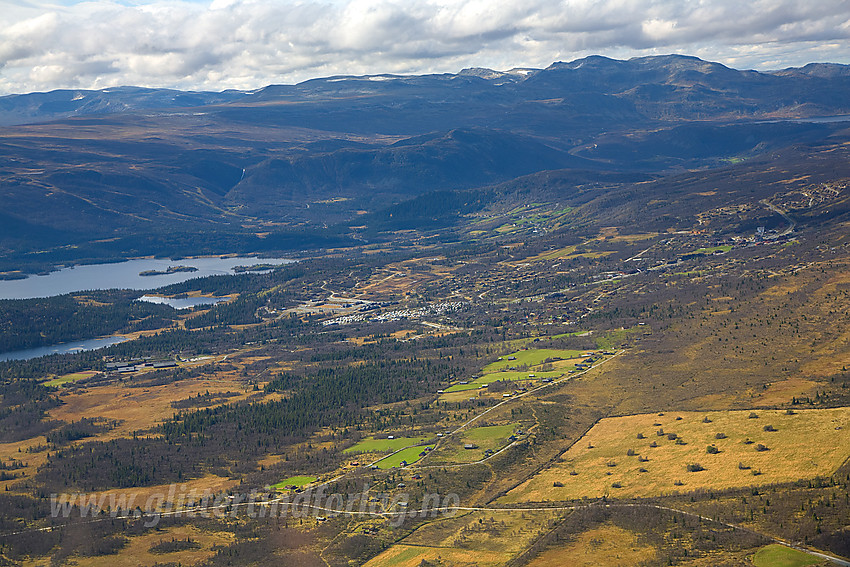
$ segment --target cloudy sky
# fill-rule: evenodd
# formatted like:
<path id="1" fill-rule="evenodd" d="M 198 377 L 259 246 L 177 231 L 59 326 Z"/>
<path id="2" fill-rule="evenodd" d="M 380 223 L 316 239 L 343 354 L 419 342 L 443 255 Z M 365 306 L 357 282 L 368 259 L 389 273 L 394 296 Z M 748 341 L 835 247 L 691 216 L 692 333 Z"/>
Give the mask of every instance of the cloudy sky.
<path id="1" fill-rule="evenodd" d="M 257 88 L 272 83 L 295 83 L 309 78 L 339 74 L 452 72 L 473 66 L 501 69 L 547 66 L 554 61 L 568 61 L 595 53 L 617 58 L 670 53 L 690 54 L 738 68 L 768 70 L 820 61 L 850 64 L 850 0 L 86 0 L 0 0 L 0 94 L 67 88 L 100 88 L 119 85 L 162 86 L 209 90 Z"/>

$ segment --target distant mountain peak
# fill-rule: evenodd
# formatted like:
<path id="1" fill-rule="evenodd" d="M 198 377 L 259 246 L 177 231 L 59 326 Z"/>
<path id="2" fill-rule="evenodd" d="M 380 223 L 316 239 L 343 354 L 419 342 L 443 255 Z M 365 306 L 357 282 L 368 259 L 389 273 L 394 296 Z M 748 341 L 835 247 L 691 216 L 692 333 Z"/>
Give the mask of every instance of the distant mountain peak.
<path id="1" fill-rule="evenodd" d="M 652 61 L 657 62 L 671 63 L 678 62 L 688 62 L 698 64 L 712 63 L 695 56 L 678 54 L 665 54 L 661 55 L 657 55 L 634 57 L 631 58 L 627 61 L 644 62 L 648 62 Z"/>
<path id="2" fill-rule="evenodd" d="M 831 63 L 810 63 L 802 67 L 796 68 L 794 67 L 772 72 L 772 74 L 779 76 L 807 76 L 819 78 L 827 78 L 846 77 L 850 76 L 850 65 Z"/>
<path id="3" fill-rule="evenodd" d="M 504 76 L 505 73 L 487 68 L 479 67 L 472 67 L 463 69 L 458 73 L 459 75 L 474 76 L 490 79 L 499 77 Z"/>
<path id="4" fill-rule="evenodd" d="M 625 61 L 610 58 L 605 56 L 597 55 L 593 55 L 567 62 L 560 61 L 554 63 L 544 70 L 552 70 L 563 69 L 574 70 L 582 68 L 600 68 L 617 66 L 626 63 Z"/>
<path id="5" fill-rule="evenodd" d="M 534 70 L 527 69 L 513 69 L 506 72 L 498 71 L 487 68 L 472 67 L 461 70 L 456 76 L 459 77 L 474 77 L 489 81 L 498 85 L 512 83 L 523 80 L 531 74 L 533 74 Z"/>
<path id="6" fill-rule="evenodd" d="M 627 60 L 621 60 L 599 55 L 593 55 L 567 62 L 555 62 L 545 70 L 601 70 L 610 69 L 614 70 L 635 69 L 657 69 L 664 68 L 684 70 L 696 70 L 701 72 L 720 71 L 735 71 L 719 63 L 706 61 L 694 56 L 675 54 L 634 57 Z"/>
<path id="7" fill-rule="evenodd" d="M 242 91 L 229 90 L 218 93 L 197 91 L 182 91 L 174 89 L 131 86 L 119 86 L 96 90 L 76 89 L 61 89 L 48 92 L 0 96 L 0 126 L 42 122 L 71 117 L 96 114 L 112 114 L 134 110 L 190 108 L 234 101 L 249 94 Z"/>
<path id="8" fill-rule="evenodd" d="M 536 68 L 526 68 L 513 68 L 505 72 L 508 74 L 525 77 L 532 75 L 540 71 L 540 69 Z"/>

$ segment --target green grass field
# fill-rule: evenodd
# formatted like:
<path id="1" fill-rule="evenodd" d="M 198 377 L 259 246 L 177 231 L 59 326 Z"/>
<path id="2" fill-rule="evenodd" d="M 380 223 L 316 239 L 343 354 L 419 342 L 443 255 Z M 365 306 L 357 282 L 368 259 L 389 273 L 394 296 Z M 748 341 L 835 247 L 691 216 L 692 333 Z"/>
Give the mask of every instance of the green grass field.
<path id="1" fill-rule="evenodd" d="M 464 463 L 473 462 L 483 459 L 487 450 L 498 451 L 510 442 L 509 438 L 518 429 L 522 428 L 521 424 L 511 423 L 510 424 L 496 425 L 478 427 L 466 430 L 451 438 L 446 438 L 430 458 L 432 463 Z M 477 449 L 465 449 L 464 444 L 475 444 Z"/>
<path id="2" fill-rule="evenodd" d="M 508 355 L 503 356 L 502 360 L 498 360 L 485 366 L 482 372 L 489 373 L 503 371 L 507 370 L 511 367 L 517 367 L 524 365 L 530 367 L 542 364 L 546 359 L 563 360 L 582 357 L 583 351 L 560 349 L 530 349 L 528 350 L 519 350 Z M 508 359 L 515 356 L 515 360 Z"/>
<path id="3" fill-rule="evenodd" d="M 704 489 L 725 489 L 788 482 L 833 474 L 850 454 L 850 407 L 818 410 L 799 410 L 792 415 L 780 410 L 697 412 L 667 412 L 662 415 L 648 414 L 602 419 L 563 455 L 560 462 L 544 470 L 508 493 L 506 502 L 578 499 L 584 497 L 645 497 Z M 686 465 L 698 463 L 704 470 L 689 472 Z M 757 450 L 760 443 L 767 450 Z M 711 445 L 718 451 L 708 452 Z"/>
<path id="4" fill-rule="evenodd" d="M 446 389 L 445 392 L 453 392 L 477 389 L 481 387 L 497 381 L 521 381 L 538 380 L 546 377 L 555 378 L 559 378 L 566 373 L 562 371 L 529 372 L 509 371 L 506 372 L 497 372 L 486 374 L 466 384 L 456 384 Z M 529 374 L 534 374 L 534 377 L 529 377 Z"/>
<path id="5" fill-rule="evenodd" d="M 69 374 L 57 377 L 44 383 L 43 386 L 54 387 L 62 386 L 67 383 L 74 382 L 81 379 L 88 378 L 97 374 L 97 371 L 84 371 L 86 372 L 81 372 Z"/>
<path id="6" fill-rule="evenodd" d="M 704 248 L 700 248 L 690 253 L 691 254 L 712 254 L 718 252 L 728 252 L 732 250 L 733 246 L 731 245 L 721 245 L 716 247 Z"/>
<path id="7" fill-rule="evenodd" d="M 753 564 L 757 567 L 804 567 L 821 563 L 822 560 L 803 552 L 778 544 L 771 544 L 759 550 L 753 557 Z"/>
<path id="8" fill-rule="evenodd" d="M 563 338 L 573 336 L 579 336 L 589 334 L 588 331 L 579 330 L 567 333 L 563 333 L 555 335 L 543 335 L 535 337 L 527 337 L 503 341 L 497 344 L 503 348 L 515 350 L 521 349 L 519 348 L 533 346 L 535 344 L 535 340 L 543 341 L 553 339 Z"/>
<path id="9" fill-rule="evenodd" d="M 422 443 L 428 439 L 427 437 L 399 437 L 392 439 L 376 439 L 371 437 L 361 441 L 355 445 L 342 451 L 347 454 L 354 453 L 381 452 L 389 452 L 396 451 L 405 447 Z"/>
<path id="10" fill-rule="evenodd" d="M 511 424 L 488 426 L 474 428 L 463 432 L 462 437 L 465 442 L 485 443 L 490 442 L 497 442 L 501 440 L 506 440 L 517 429 L 518 424 Z"/>
<path id="11" fill-rule="evenodd" d="M 554 335 L 550 337 L 545 338 L 552 338 L 556 339 L 577 336 L 589 335 L 591 333 L 588 331 L 578 330 L 580 331 L 576 331 Z"/>
<path id="12" fill-rule="evenodd" d="M 605 350 L 616 350 L 623 341 L 627 339 L 631 335 L 640 332 L 649 331 L 650 329 L 645 326 L 636 326 L 626 329 L 620 329 L 609 332 L 595 340 L 599 348 Z"/>
<path id="13" fill-rule="evenodd" d="M 276 490 L 281 490 L 288 486 L 292 486 L 301 487 L 316 481 L 316 477 L 308 476 L 293 476 L 280 481 L 270 487 Z"/>
<path id="14" fill-rule="evenodd" d="M 544 361 L 557 362 L 575 359 L 576 363 L 583 357 L 585 351 L 558 349 L 519 349 L 512 353 L 504 356 L 499 360 L 487 364 L 482 370 L 483 375 L 465 384 L 456 383 L 445 389 L 446 394 L 478 389 L 496 381 L 519 381 L 538 380 L 542 378 L 560 378 L 576 367 L 565 363 L 557 364 L 559 370 L 537 370 L 533 367 L 541 365 Z M 532 342 L 533 338 L 519 340 L 506 343 L 516 348 Z M 508 368 L 525 366 L 528 370 L 518 371 L 512 371 Z M 558 337 L 572 336 L 582 332 L 576 332 L 558 335 Z M 534 373 L 534 378 L 528 375 Z M 552 337 L 539 337 L 545 339 Z"/>
<path id="15" fill-rule="evenodd" d="M 408 465 L 419 460 L 421 458 L 420 453 L 424 452 L 427 446 L 414 446 L 403 449 L 378 461 L 376 464 L 380 469 L 387 469 L 400 466 L 402 461 L 406 461 Z M 433 450 L 433 445 L 429 447 Z"/>

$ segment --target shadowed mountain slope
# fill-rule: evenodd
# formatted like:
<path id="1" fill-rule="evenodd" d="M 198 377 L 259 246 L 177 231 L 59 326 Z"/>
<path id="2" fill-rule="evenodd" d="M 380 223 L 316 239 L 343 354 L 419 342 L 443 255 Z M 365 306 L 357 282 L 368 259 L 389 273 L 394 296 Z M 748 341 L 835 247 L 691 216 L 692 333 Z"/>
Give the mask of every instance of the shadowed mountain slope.
<path id="1" fill-rule="evenodd" d="M 691 57 L 671 55 L 619 61 L 598 56 L 541 68 L 503 72 L 471 68 L 454 75 L 333 77 L 245 92 L 206 93 L 127 87 L 97 91 L 60 91 L 0 97 L 0 122 L 39 122 L 0 129 L 0 206 L 8 218 L 0 232 L 0 248 L 11 263 L 27 241 L 37 247 L 94 246 L 94 242 L 118 237 L 123 244 L 137 236 L 140 243 L 123 250 L 118 244 L 110 254 L 162 252 L 160 244 L 146 250 L 144 242 L 163 242 L 165 235 L 218 233 L 256 243 L 257 235 L 357 223 L 372 214 L 429 193 L 485 187 L 548 170 L 625 173 L 644 179 L 720 167 L 769 155 L 790 144 L 820 144 L 845 126 L 829 118 L 850 113 L 850 73 L 844 65 L 816 64 L 769 73 L 741 71 Z M 299 244 L 290 235 L 278 241 Z"/>

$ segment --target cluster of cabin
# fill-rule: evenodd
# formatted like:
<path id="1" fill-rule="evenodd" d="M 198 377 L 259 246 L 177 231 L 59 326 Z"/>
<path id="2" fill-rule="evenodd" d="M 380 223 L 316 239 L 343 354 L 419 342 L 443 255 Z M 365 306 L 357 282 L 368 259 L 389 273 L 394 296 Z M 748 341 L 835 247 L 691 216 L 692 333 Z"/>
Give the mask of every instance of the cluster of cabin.
<path id="1" fill-rule="evenodd" d="M 152 369 L 156 370 L 176 367 L 179 365 L 174 361 L 153 361 L 142 359 L 134 359 L 130 361 L 107 362 L 105 366 L 107 372 L 130 373 L 139 371 Z"/>
<path id="2" fill-rule="evenodd" d="M 403 320 L 420 319 L 424 317 L 440 316 L 450 312 L 459 310 L 465 306 L 466 302 L 444 302 L 431 304 L 421 307 L 388 311 L 370 316 L 363 314 L 364 311 L 373 310 L 386 305 L 373 303 L 365 307 L 360 309 L 360 313 L 346 315 L 321 323 L 325 326 L 346 324 L 368 320 L 375 323 L 394 322 Z"/>

